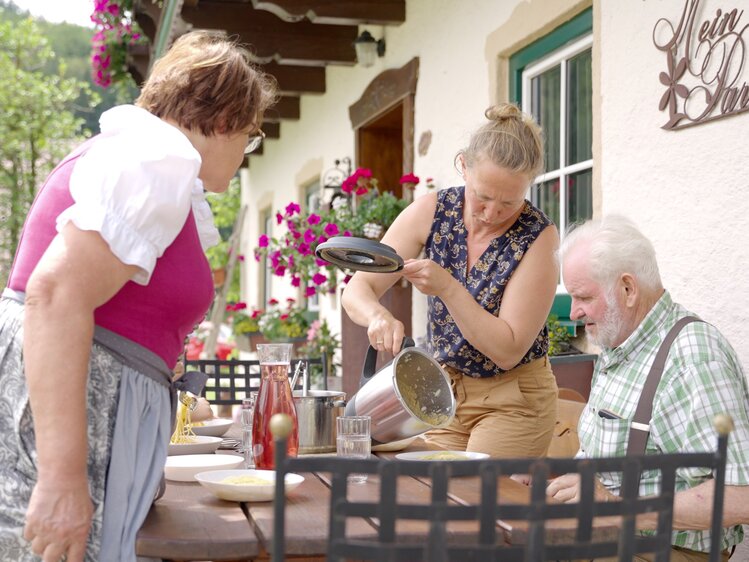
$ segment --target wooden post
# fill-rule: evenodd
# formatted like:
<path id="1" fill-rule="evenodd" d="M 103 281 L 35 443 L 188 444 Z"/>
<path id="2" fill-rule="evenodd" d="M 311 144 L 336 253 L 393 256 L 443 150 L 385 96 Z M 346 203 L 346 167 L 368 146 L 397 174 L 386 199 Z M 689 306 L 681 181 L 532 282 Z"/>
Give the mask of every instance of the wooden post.
<path id="1" fill-rule="evenodd" d="M 211 323 L 211 329 L 206 339 L 204 350 L 207 359 L 214 359 L 215 350 L 222 316 L 225 311 L 226 301 L 237 260 L 244 220 L 247 210 L 246 204 L 240 209 L 231 235 L 229 241 L 229 250 L 230 254 L 227 266 L 226 279 L 225 283 L 220 287 L 219 291 L 214 300 L 209 319 Z"/>

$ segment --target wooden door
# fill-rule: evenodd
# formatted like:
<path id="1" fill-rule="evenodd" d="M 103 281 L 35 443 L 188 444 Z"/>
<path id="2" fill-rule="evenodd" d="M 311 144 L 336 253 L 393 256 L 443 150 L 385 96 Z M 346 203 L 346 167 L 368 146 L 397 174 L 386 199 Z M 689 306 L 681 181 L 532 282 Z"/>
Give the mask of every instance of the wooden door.
<path id="1" fill-rule="evenodd" d="M 348 109 L 355 134 L 357 167 L 370 168 L 381 192 L 390 191 L 397 197 L 403 197 L 402 187 L 398 182 L 402 175 L 413 171 L 414 100 L 418 73 L 418 57 L 398 69 L 386 70 L 375 78 L 365 90 L 361 98 Z M 361 371 L 368 346 L 367 329 L 354 324 L 342 308 L 342 389 L 349 399 L 358 390 Z M 411 336 L 412 295 L 411 286 L 398 283 L 385 294 L 380 301 L 394 316 L 404 324 L 406 336 Z M 378 359 L 378 367 L 392 359 L 390 355 L 381 355 Z"/>

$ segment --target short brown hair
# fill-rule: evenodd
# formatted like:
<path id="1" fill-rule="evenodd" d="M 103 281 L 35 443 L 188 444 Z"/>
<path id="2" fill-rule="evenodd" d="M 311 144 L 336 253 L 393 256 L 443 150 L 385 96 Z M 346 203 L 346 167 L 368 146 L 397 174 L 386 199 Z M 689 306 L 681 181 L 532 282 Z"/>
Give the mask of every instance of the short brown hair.
<path id="1" fill-rule="evenodd" d="M 481 157 L 486 157 L 498 166 L 516 172 L 528 174 L 532 180 L 542 172 L 544 164 L 543 159 L 543 135 L 540 127 L 531 116 L 521 111 L 515 104 L 503 103 L 486 109 L 485 116 L 490 121 L 482 126 L 471 135 L 469 146 L 460 152 L 464 156 L 466 166 L 470 167 Z"/>
<path id="2" fill-rule="evenodd" d="M 196 31 L 181 36 L 163 56 L 156 61 L 135 103 L 156 116 L 173 120 L 180 126 L 210 136 L 217 134 L 232 134 L 247 130 L 254 124 L 259 126 L 266 109 L 276 102 L 276 85 L 274 80 L 251 64 L 246 50 L 219 33 Z"/>

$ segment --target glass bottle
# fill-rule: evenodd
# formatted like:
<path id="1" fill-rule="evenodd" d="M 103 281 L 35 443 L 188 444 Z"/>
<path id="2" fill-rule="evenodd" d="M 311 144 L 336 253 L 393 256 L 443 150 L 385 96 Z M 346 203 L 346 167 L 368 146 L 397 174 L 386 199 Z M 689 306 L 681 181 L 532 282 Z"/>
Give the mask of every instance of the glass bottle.
<path id="1" fill-rule="evenodd" d="M 261 376 L 260 387 L 255 405 L 252 434 L 253 454 L 256 469 L 271 469 L 275 468 L 274 457 L 275 446 L 269 427 L 269 423 L 272 416 L 277 413 L 285 413 L 292 417 L 293 429 L 287 440 L 287 456 L 297 456 L 298 448 L 298 422 L 289 381 L 290 356 L 292 344 L 259 344 L 257 347 L 260 364 Z"/>

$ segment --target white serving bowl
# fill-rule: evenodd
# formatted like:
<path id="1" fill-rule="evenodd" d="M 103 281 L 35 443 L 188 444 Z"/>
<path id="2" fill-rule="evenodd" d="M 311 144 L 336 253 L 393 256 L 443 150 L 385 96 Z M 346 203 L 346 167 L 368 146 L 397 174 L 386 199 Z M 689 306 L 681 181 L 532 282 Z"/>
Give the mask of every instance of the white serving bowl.
<path id="1" fill-rule="evenodd" d="M 229 429 L 233 423 L 231 419 L 215 418 L 204 421 L 202 426 L 192 426 L 192 430 L 196 435 L 220 437 L 224 435 Z"/>
<path id="2" fill-rule="evenodd" d="M 209 470 L 224 469 L 232 469 L 241 465 L 245 461 L 242 456 L 230 454 L 203 454 L 199 455 L 186 455 L 167 457 L 164 471 L 166 479 L 175 481 L 190 482 L 195 481 L 195 475 Z"/>
<path id="3" fill-rule="evenodd" d="M 168 447 L 168 456 L 181 455 L 193 455 L 214 453 L 218 448 L 222 441 L 221 437 L 206 436 L 196 435 L 191 443 L 176 444 L 170 443 Z"/>
<path id="4" fill-rule="evenodd" d="M 397 459 L 404 460 L 414 460 L 418 461 L 431 460 L 457 461 L 466 460 L 476 460 L 489 458 L 489 455 L 485 453 L 461 451 L 428 450 L 430 451 L 420 451 L 401 453 L 395 455 Z"/>
<path id="5" fill-rule="evenodd" d="M 275 484 L 275 471 L 269 470 L 246 469 L 244 470 L 211 470 L 195 474 L 195 480 L 215 494 L 218 498 L 230 501 L 249 502 L 261 502 L 273 500 Z M 249 476 L 262 478 L 268 484 L 233 484 L 222 482 L 226 477 Z M 298 474 L 289 473 L 285 478 L 285 490 L 287 494 L 304 481 L 304 477 Z"/>

